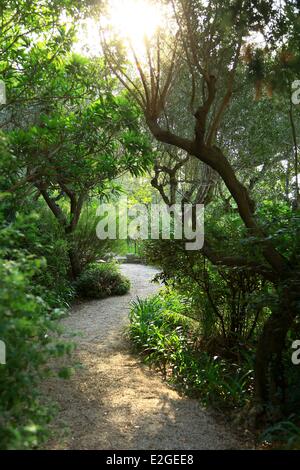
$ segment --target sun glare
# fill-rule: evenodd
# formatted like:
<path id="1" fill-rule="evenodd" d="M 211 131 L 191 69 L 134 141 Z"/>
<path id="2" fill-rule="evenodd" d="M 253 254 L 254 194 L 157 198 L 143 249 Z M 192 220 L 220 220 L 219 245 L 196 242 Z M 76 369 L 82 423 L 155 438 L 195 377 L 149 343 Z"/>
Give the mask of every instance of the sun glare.
<path id="1" fill-rule="evenodd" d="M 154 37 L 159 28 L 162 27 L 165 20 L 162 13 L 162 7 L 149 0 L 110 0 L 108 4 L 108 8 L 105 14 L 97 20 L 95 17 L 86 19 L 80 26 L 77 38 L 77 42 L 74 47 L 74 51 L 80 53 L 97 56 L 101 55 L 102 51 L 101 44 L 101 32 L 109 39 L 111 35 L 115 34 L 123 41 L 124 45 L 129 44 L 135 51 L 138 55 L 143 56 L 144 52 L 145 39 L 149 40 Z"/>
<path id="2" fill-rule="evenodd" d="M 145 39 L 151 39 L 161 25 L 162 23 L 162 18 L 161 11 L 158 6 L 145 0 L 111 0 L 109 11 L 109 20 L 113 29 L 114 29 L 124 38 L 130 41 L 134 48 L 139 48 Z"/>
<path id="3" fill-rule="evenodd" d="M 77 41 L 73 47 L 74 52 L 85 55 L 90 56 L 100 56 L 102 53 L 101 43 L 100 28 L 99 22 L 91 18 L 86 19 L 80 24 L 78 33 L 77 34 Z"/>

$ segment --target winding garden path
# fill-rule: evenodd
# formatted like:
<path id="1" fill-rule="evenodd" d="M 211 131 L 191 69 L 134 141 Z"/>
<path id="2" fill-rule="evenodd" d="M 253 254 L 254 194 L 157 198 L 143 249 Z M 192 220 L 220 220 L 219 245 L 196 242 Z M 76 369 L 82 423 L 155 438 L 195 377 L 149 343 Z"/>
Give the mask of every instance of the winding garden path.
<path id="1" fill-rule="evenodd" d="M 238 441 L 229 430 L 219 423 L 193 399 L 182 397 L 172 389 L 153 371 L 142 365 L 139 359 L 131 354 L 129 345 L 122 334 L 127 321 L 130 300 L 136 296 L 143 297 L 155 292 L 158 287 L 150 282 L 156 271 L 149 266 L 126 264 L 121 267 L 124 274 L 130 278 L 132 287 L 130 293 L 121 297 L 114 297 L 99 301 L 92 301 L 75 306 L 68 317 L 63 322 L 69 337 L 76 331 L 81 334 L 72 338 L 78 344 L 73 359 L 81 365 L 75 374 L 68 380 L 53 378 L 48 380 L 44 386 L 44 393 L 53 401 L 59 404 L 59 411 L 52 425 L 56 437 L 47 443 L 46 449 L 109 449 L 113 450 L 140 449 L 176 450 L 181 449 L 232 449 L 241 447 Z"/>

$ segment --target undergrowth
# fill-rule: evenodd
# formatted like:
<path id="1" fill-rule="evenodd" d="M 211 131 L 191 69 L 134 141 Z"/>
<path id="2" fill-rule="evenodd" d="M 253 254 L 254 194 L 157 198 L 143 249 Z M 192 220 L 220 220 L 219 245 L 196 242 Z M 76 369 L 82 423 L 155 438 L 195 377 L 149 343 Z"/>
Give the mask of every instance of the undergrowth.
<path id="1" fill-rule="evenodd" d="M 220 408 L 232 408 L 245 406 L 250 399 L 253 387 L 253 368 L 250 357 L 245 357 L 242 363 L 232 363 L 218 356 L 211 356 L 208 352 L 199 349 L 197 323 L 182 315 L 187 306 L 174 295 L 169 293 L 163 296 L 159 295 L 143 300 L 139 299 L 131 304 L 130 323 L 128 333 L 131 340 L 142 355 L 145 362 L 160 369 L 168 380 L 188 394 L 199 398 L 203 404 L 210 404 Z"/>

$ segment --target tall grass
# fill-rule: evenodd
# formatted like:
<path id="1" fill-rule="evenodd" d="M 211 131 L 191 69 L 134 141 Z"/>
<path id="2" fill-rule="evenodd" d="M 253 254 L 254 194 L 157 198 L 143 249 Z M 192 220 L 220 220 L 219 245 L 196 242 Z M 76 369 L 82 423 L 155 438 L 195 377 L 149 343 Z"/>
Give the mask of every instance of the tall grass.
<path id="1" fill-rule="evenodd" d="M 145 362 L 158 368 L 168 380 L 182 389 L 186 393 L 197 397 L 205 404 L 211 404 L 223 408 L 244 406 L 249 400 L 252 392 L 253 378 L 253 371 L 251 360 L 246 360 L 241 364 L 236 364 L 225 360 L 217 356 L 212 356 L 205 351 L 199 349 L 198 333 L 195 323 L 182 315 L 183 311 L 187 306 L 174 294 L 165 296 L 158 295 L 144 300 L 139 299 L 132 303 L 130 314 L 130 324 L 128 332 L 130 339 L 141 354 Z"/>

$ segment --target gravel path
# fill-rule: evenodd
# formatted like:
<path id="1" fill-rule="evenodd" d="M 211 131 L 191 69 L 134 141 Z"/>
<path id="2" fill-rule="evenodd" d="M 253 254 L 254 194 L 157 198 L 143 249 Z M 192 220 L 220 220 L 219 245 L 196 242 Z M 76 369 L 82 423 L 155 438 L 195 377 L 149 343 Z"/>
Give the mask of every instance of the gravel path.
<path id="1" fill-rule="evenodd" d="M 153 268 L 141 265 L 125 264 L 120 269 L 130 278 L 132 287 L 130 293 L 124 296 L 89 302 L 77 306 L 72 309 L 70 316 L 63 321 L 68 336 L 80 330 L 80 334 L 74 338 L 77 345 L 74 359 L 82 365 L 68 381 L 55 378 L 48 380 L 43 387 L 44 392 L 50 399 L 58 404 L 60 410 L 52 425 L 56 438 L 48 442 L 46 449 L 109 449 L 114 450 L 137 449 L 179 450 L 206 449 L 232 449 L 239 448 L 240 444 L 230 431 L 220 424 L 195 400 L 183 397 L 169 387 L 157 374 L 141 364 L 138 358 L 133 356 L 123 335 L 124 326 L 126 325 L 130 300 L 136 296 L 143 297 L 155 292 L 158 287 L 150 282 L 156 272 Z"/>

